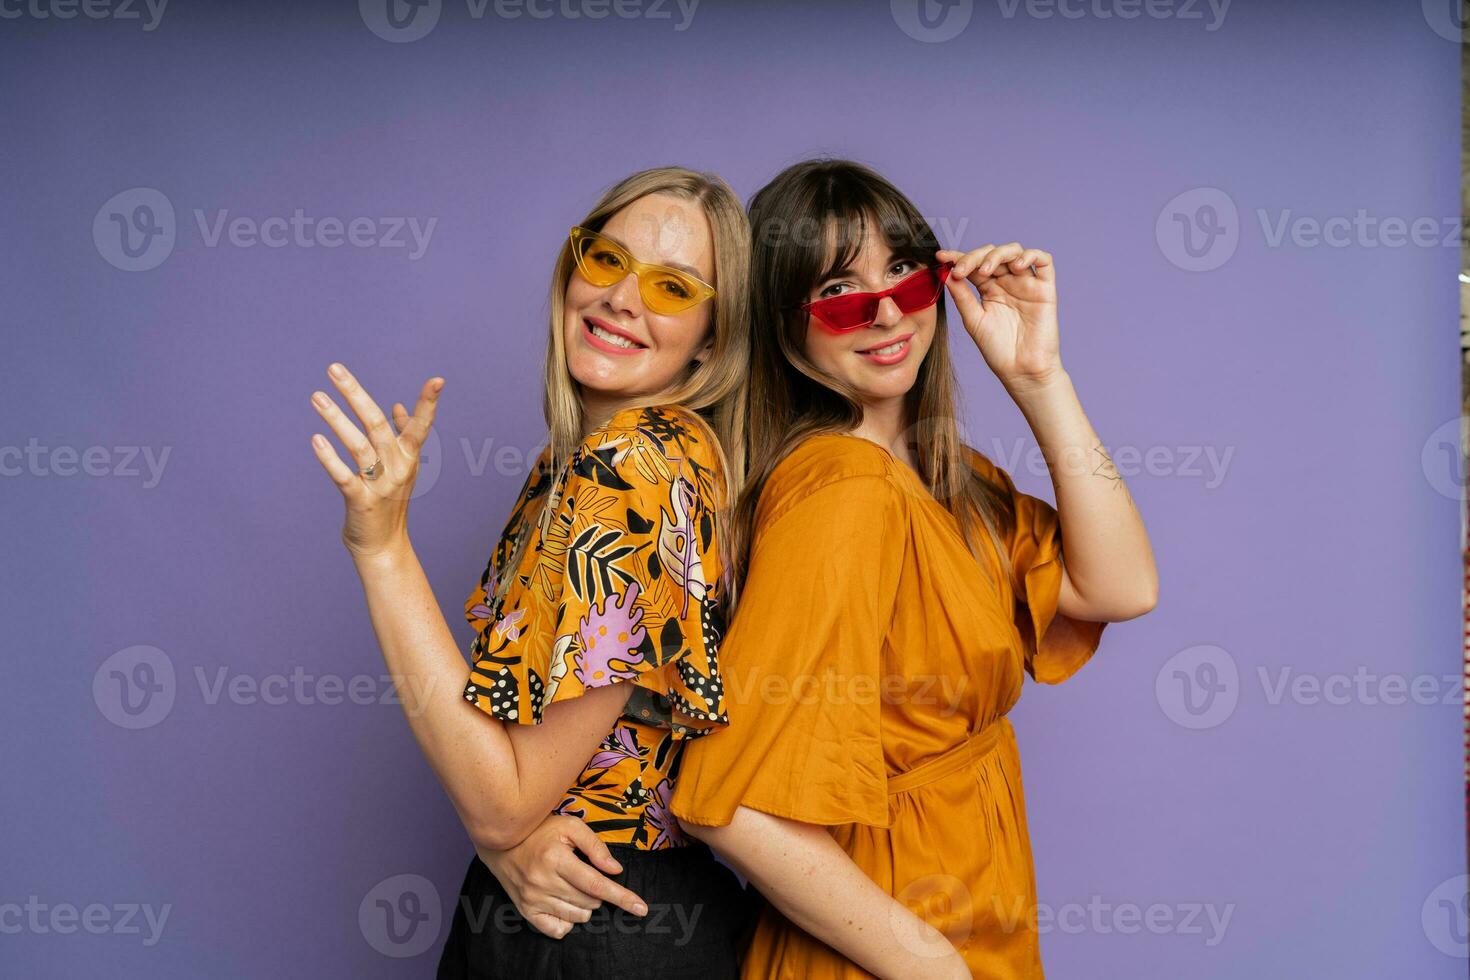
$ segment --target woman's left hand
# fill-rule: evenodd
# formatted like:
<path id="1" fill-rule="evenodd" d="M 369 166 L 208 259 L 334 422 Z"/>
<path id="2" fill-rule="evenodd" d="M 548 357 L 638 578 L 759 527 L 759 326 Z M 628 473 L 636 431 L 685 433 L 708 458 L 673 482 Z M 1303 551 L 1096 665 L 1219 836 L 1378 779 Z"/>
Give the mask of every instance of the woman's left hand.
<path id="1" fill-rule="evenodd" d="M 1054 262 L 1050 253 L 1014 242 L 1002 245 L 987 245 L 969 252 L 938 250 L 937 259 L 955 263 L 946 284 L 967 329 L 992 371 L 1009 391 L 1045 383 L 1062 370 L 1060 359 Z"/>

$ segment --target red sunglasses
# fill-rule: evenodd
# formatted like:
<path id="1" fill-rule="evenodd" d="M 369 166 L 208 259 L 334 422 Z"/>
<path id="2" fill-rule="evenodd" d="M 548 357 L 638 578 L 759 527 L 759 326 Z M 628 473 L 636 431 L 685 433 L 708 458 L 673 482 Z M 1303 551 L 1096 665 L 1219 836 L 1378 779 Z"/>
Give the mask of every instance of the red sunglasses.
<path id="1" fill-rule="evenodd" d="M 891 297 L 902 313 L 909 314 L 923 310 L 935 304 L 954 264 L 950 262 L 936 267 L 927 267 L 918 270 L 882 292 L 855 292 L 838 295 L 801 304 L 799 309 L 810 314 L 827 330 L 834 333 L 846 333 L 866 327 L 875 321 L 881 299 Z"/>

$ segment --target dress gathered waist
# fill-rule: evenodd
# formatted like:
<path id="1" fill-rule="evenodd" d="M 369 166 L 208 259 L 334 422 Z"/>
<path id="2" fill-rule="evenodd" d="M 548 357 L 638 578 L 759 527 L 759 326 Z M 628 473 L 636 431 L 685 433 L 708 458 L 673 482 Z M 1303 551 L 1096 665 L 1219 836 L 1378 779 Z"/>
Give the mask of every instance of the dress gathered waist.
<path id="1" fill-rule="evenodd" d="M 887 780 L 887 792 L 890 796 L 912 791 L 940 780 L 977 762 L 995 749 L 1012 727 L 1007 716 L 1000 716 L 964 741 L 914 768 Z"/>

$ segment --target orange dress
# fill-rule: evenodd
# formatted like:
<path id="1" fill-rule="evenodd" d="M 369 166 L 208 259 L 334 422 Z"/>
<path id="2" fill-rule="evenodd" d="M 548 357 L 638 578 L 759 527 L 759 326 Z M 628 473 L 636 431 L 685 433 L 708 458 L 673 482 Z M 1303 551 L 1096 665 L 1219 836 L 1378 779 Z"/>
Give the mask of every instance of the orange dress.
<path id="1" fill-rule="evenodd" d="M 748 577 L 720 653 L 730 728 L 688 746 L 671 805 L 685 823 L 725 825 L 738 805 L 825 827 L 870 878 L 947 936 L 978 978 L 1043 978 L 1035 914 L 1036 893 L 1017 744 L 1007 713 L 1020 696 L 1024 674 L 1055 684 L 1075 673 L 1096 651 L 1105 624 L 1073 620 L 1056 612 L 1062 574 L 1060 525 L 1051 504 L 1017 490 L 1008 474 L 971 449 L 971 467 L 1010 495 L 1017 522 L 1003 537 L 1013 566 L 1007 581 L 988 535 L 978 528 L 986 569 L 968 552 L 954 518 L 930 495 L 914 471 L 879 445 L 858 437 L 826 434 L 808 438 L 774 469 L 760 498 Z M 767 903 L 743 963 L 742 977 L 823 980 L 871 975 L 800 929 Z M 920 941 L 895 932 L 895 942 Z"/>

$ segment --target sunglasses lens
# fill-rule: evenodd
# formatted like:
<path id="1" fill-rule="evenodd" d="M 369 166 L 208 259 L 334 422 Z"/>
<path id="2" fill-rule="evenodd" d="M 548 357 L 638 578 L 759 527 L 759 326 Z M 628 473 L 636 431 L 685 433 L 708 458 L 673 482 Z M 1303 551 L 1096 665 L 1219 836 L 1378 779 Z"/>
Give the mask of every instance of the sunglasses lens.
<path id="1" fill-rule="evenodd" d="M 812 303 L 809 311 L 830 329 L 837 332 L 845 332 L 859 329 L 869 324 L 876 318 L 877 303 L 872 300 L 871 294 L 852 293 L 832 297 Z"/>
<path id="2" fill-rule="evenodd" d="M 712 290 L 693 278 L 669 267 L 641 265 L 618 243 L 596 233 L 578 228 L 573 230 L 574 256 L 582 276 L 594 286 L 605 287 L 615 284 L 636 270 L 639 292 L 645 306 L 653 312 L 666 315 L 684 311 L 712 295 Z"/>
<path id="3" fill-rule="evenodd" d="M 671 270 L 661 270 L 647 269 L 639 276 L 640 294 L 645 305 L 653 312 L 666 315 L 680 312 L 689 308 L 700 300 L 699 285 Z"/>
<path id="4" fill-rule="evenodd" d="M 937 269 L 928 268 L 919 271 L 902 281 L 892 295 L 893 300 L 903 313 L 910 314 L 927 308 L 937 301 L 943 280 L 946 276 Z"/>
<path id="5" fill-rule="evenodd" d="M 578 265 L 585 278 L 594 285 L 602 287 L 612 285 L 627 275 L 630 270 L 627 253 L 618 245 L 604 238 L 590 236 L 579 239 L 576 246 L 576 256 Z"/>

